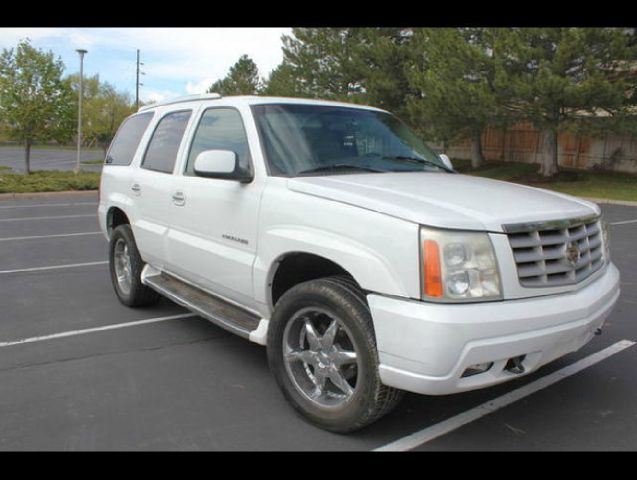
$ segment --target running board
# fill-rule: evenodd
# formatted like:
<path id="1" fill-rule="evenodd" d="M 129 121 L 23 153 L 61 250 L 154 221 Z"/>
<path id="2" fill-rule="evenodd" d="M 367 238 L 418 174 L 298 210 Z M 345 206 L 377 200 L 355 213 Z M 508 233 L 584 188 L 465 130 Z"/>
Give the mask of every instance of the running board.
<path id="1" fill-rule="evenodd" d="M 223 328 L 242 337 L 261 343 L 261 342 L 254 338 L 259 326 L 261 320 L 259 316 L 211 294 L 190 285 L 164 272 L 158 273 L 148 275 L 142 275 L 142 282 L 167 298 Z"/>

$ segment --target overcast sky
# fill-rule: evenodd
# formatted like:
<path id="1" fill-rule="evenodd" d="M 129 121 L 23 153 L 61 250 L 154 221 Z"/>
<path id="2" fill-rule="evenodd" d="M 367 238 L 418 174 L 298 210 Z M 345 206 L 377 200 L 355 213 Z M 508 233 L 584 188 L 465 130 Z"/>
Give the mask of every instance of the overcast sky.
<path id="1" fill-rule="evenodd" d="M 142 100 L 159 100 L 175 96 L 204 92 L 216 80 L 225 76 L 228 70 L 243 53 L 254 59 L 263 78 L 282 61 L 281 35 L 290 33 L 292 28 L 0 28 L 0 48 L 14 47 L 20 39 L 29 37 L 35 47 L 52 51 L 61 58 L 66 67 L 65 74 L 79 72 L 79 56 L 74 50 L 81 48 L 89 50 L 84 59 L 84 76 L 100 75 L 100 79 L 115 85 L 118 90 L 128 91 L 134 99 L 136 49 L 140 49 L 141 60 L 144 64 L 140 96 Z"/>

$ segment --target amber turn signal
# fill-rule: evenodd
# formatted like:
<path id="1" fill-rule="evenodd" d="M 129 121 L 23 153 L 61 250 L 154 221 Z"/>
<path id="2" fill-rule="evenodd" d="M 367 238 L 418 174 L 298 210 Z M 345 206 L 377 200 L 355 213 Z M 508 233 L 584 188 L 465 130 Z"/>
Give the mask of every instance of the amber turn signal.
<path id="1" fill-rule="evenodd" d="M 440 254 L 439 247 L 436 241 L 432 240 L 424 240 L 424 266 L 424 294 L 430 297 L 440 297 L 443 295 L 442 286 L 441 271 Z"/>

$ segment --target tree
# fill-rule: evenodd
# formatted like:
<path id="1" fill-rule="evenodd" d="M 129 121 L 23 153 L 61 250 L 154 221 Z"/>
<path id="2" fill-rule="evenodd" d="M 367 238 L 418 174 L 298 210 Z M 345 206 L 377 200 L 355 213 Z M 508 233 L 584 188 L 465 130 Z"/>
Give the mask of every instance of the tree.
<path id="1" fill-rule="evenodd" d="M 361 60 L 358 49 L 363 38 L 363 30 L 354 28 L 293 28 L 291 36 L 286 35 L 282 36 L 283 46 L 283 62 L 297 80 L 296 89 L 303 97 L 351 101 L 356 100 L 362 91 L 361 76 Z"/>
<path id="2" fill-rule="evenodd" d="M 586 114 L 596 116 L 602 112 L 616 120 L 625 116 L 630 102 L 630 77 L 619 74 L 625 66 L 636 59 L 636 50 L 629 30 L 617 28 L 520 28 L 507 30 L 500 35 L 497 46 L 495 88 L 501 92 L 504 106 L 515 117 L 531 121 L 541 132 L 544 153 L 542 157 L 540 173 L 544 176 L 552 176 L 558 172 L 558 132 L 567 128 L 572 128 Z"/>
<path id="3" fill-rule="evenodd" d="M 73 95 L 69 80 L 62 80 L 63 64 L 60 58 L 55 59 L 52 51 L 44 52 L 33 47 L 28 39 L 20 41 L 15 49 L 3 49 L 0 59 L 0 117 L 3 121 L 3 127 L 10 137 L 18 140 L 25 145 L 25 173 L 30 174 L 30 152 L 32 144 L 36 141 L 45 141 L 52 140 L 64 141 L 71 138 L 74 124 Z"/>
<path id="4" fill-rule="evenodd" d="M 305 97 L 306 93 L 303 89 L 301 84 L 295 74 L 294 68 L 290 65 L 284 62 L 283 62 L 271 72 L 261 91 L 261 94 L 269 96 L 296 97 Z"/>
<path id="5" fill-rule="evenodd" d="M 419 58 L 408 73 L 409 84 L 419 93 L 409 99 L 407 107 L 412 117 L 425 123 L 436 138 L 446 143 L 459 138 L 469 138 L 471 142 L 471 163 L 474 168 L 479 167 L 484 161 L 481 139 L 481 134 L 486 126 L 497 121 L 500 117 L 497 91 L 494 86 L 495 75 L 494 44 L 498 34 L 494 29 L 476 28 L 458 28 L 430 29 L 416 29 L 413 40 L 414 49 L 418 51 Z"/>
<path id="6" fill-rule="evenodd" d="M 231 67 L 227 76 L 213 83 L 207 92 L 210 93 L 218 93 L 222 95 L 254 95 L 258 94 L 261 88 L 261 83 L 257 66 L 251 58 L 246 55 L 242 55 L 236 63 Z"/>
<path id="7" fill-rule="evenodd" d="M 98 145 L 106 150 L 115 134 L 118 127 L 125 118 L 135 111 L 129 94 L 119 92 L 110 84 L 106 82 L 100 82 L 98 74 L 94 76 L 83 79 L 83 96 L 82 143 L 89 146 Z M 79 75 L 72 75 L 68 77 L 74 90 L 75 105 L 77 101 L 79 86 Z"/>
<path id="8" fill-rule="evenodd" d="M 407 98 L 415 94 L 414 89 L 409 83 L 408 74 L 416 58 L 416 50 L 413 44 L 413 29 L 402 28 L 376 27 L 360 28 L 356 37 L 360 43 L 352 48 L 353 55 L 357 58 L 354 64 L 356 68 L 355 73 L 362 88 L 361 101 L 374 106 L 388 110 L 402 117 L 408 117 L 407 104 Z"/>
<path id="9" fill-rule="evenodd" d="M 391 110 L 400 114 L 404 111 L 405 97 L 410 92 L 405 73 L 411 54 L 408 45 L 412 30 L 401 28 L 294 28 L 291 36 L 282 36 L 284 58 L 280 66 L 271 75 L 265 90 L 270 94 L 329 99 L 370 104 Z"/>

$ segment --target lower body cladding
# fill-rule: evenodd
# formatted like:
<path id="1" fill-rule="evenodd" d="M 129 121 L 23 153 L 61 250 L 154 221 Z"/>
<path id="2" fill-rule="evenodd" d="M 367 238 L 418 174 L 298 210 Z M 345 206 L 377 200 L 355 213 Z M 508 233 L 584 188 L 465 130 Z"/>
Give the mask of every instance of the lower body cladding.
<path id="1" fill-rule="evenodd" d="M 391 298 L 373 294 L 367 296 L 371 310 L 377 339 L 380 364 L 380 377 L 384 384 L 411 392 L 430 395 L 443 395 L 476 389 L 503 382 L 531 372 L 543 365 L 585 345 L 602 326 L 619 296 L 619 272 L 611 263 L 602 276 L 584 288 L 572 293 L 506 301 L 468 304 L 437 304 Z"/>

